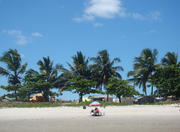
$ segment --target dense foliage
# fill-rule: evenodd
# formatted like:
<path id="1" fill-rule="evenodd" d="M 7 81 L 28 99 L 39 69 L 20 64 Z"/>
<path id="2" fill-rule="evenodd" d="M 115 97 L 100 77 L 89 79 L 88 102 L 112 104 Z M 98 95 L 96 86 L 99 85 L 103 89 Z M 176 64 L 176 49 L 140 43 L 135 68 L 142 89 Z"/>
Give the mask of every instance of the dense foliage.
<path id="1" fill-rule="evenodd" d="M 158 52 L 155 48 L 154 50 L 148 49 L 143 49 L 139 57 L 134 57 L 134 65 L 133 70 L 128 73 L 131 78 L 127 80 L 123 80 L 119 72 L 124 70 L 121 66 L 116 64 L 120 62 L 120 58 L 114 58 L 111 60 L 109 54 L 107 50 L 103 50 L 99 51 L 96 57 L 91 57 L 90 59 L 83 55 L 83 53 L 79 51 L 72 58 L 72 63 L 67 63 L 68 68 L 58 64 L 54 65 L 53 61 L 51 61 L 49 57 L 44 57 L 36 63 L 40 69 L 37 71 L 30 69 L 26 71 L 27 63 L 23 64 L 22 63 L 21 57 L 17 50 L 10 49 L 0 57 L 0 61 L 3 65 L 0 68 L 0 75 L 7 77 L 8 81 L 8 86 L 0 86 L 4 89 L 9 93 L 3 96 L 11 98 L 17 101 L 29 101 L 30 97 L 34 94 L 38 93 L 42 93 L 45 99 L 45 101 L 49 101 L 49 96 L 56 96 L 63 93 L 61 91 L 71 91 L 79 94 L 80 100 L 81 102 L 83 96 L 87 94 L 94 93 L 107 93 L 107 101 L 108 99 L 108 95 L 111 94 L 117 96 L 121 101 L 121 97 L 129 97 L 140 94 L 135 90 L 135 86 L 138 86 L 143 89 L 145 97 L 147 94 L 147 88 L 151 86 L 151 95 L 167 97 L 168 96 L 175 96 L 176 98 L 180 98 L 180 63 L 178 60 L 178 56 L 173 52 L 169 52 L 162 58 L 161 63 L 157 63 L 157 56 Z M 58 89 L 59 93 L 51 92 L 54 88 Z M 130 86 L 129 81 L 133 81 L 134 86 Z M 153 86 L 157 89 L 154 94 Z M 101 90 L 105 92 L 99 91 Z"/>
<path id="2" fill-rule="evenodd" d="M 96 84 L 96 82 L 93 82 L 95 81 L 85 79 L 83 76 L 75 76 L 77 77 L 73 77 L 73 78 L 68 80 L 65 85 L 64 88 L 65 89 L 71 91 L 75 92 L 73 93 L 78 93 L 80 98 L 79 101 L 80 102 L 82 102 L 82 97 L 87 94 L 94 93 L 98 93 L 99 91 L 94 88 Z"/>
<path id="3" fill-rule="evenodd" d="M 129 81 L 125 80 L 117 79 L 119 78 L 113 78 L 113 77 L 109 79 L 108 84 L 106 87 L 108 93 L 111 94 L 116 95 L 114 96 L 118 97 L 120 103 L 121 101 L 121 97 L 134 97 L 132 96 L 140 94 L 136 91 L 134 86 L 130 85 L 129 86 Z"/>
<path id="4" fill-rule="evenodd" d="M 158 96 L 166 97 L 169 96 L 175 96 L 176 98 L 180 98 L 180 68 L 175 65 L 169 65 L 171 66 L 166 66 L 157 70 L 157 71 L 153 77 L 153 82 L 156 87 L 157 87 L 157 91 L 156 92 Z"/>

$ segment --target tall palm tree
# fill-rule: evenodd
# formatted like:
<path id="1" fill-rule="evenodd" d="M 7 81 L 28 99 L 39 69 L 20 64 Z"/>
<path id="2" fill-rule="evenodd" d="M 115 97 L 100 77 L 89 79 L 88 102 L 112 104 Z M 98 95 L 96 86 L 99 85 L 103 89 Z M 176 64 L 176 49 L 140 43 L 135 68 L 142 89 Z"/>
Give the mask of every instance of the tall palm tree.
<path id="1" fill-rule="evenodd" d="M 40 74 L 45 76 L 45 80 L 43 81 L 47 81 L 45 82 L 49 83 L 47 87 L 43 90 L 43 94 L 45 98 L 45 101 L 49 101 L 49 97 L 51 93 L 50 89 L 53 88 L 55 88 L 56 84 L 56 83 L 58 80 L 58 72 L 59 68 L 58 65 L 54 66 L 53 65 L 53 61 L 51 61 L 49 57 L 43 57 L 43 60 L 39 60 L 37 64 L 38 64 L 40 70 Z M 51 87 L 49 87 L 49 85 L 50 83 Z"/>
<path id="2" fill-rule="evenodd" d="M 174 65 L 178 65 L 178 56 L 173 52 L 169 52 L 165 55 L 164 59 L 163 57 L 161 61 L 163 65 L 169 65 L 167 66 Z"/>
<path id="3" fill-rule="evenodd" d="M 74 82 L 75 81 L 77 83 L 82 82 L 86 82 L 91 82 L 91 80 L 89 80 L 91 76 L 91 71 L 89 65 L 89 59 L 85 57 L 81 51 L 79 51 L 73 56 L 72 57 L 72 64 L 68 63 L 69 69 L 63 68 L 65 67 L 61 67 L 62 75 L 60 80 L 61 80 L 63 84 L 64 81 L 64 88 L 73 87 L 71 86 Z M 79 94 L 80 100 L 81 102 L 83 96 L 82 91 L 83 91 L 87 91 L 83 93 L 88 93 L 88 91 L 92 91 L 91 88 L 92 85 L 90 83 L 86 84 L 82 84 L 77 87 L 79 87 L 78 89 L 75 85 L 73 86 L 75 91 L 81 91 Z M 78 79 L 81 78 L 80 80 Z M 81 86 L 84 85 L 83 87 Z"/>
<path id="4" fill-rule="evenodd" d="M 62 73 L 61 78 L 62 81 L 63 77 L 65 82 L 69 79 L 71 79 L 78 76 L 82 76 L 86 79 L 90 79 L 91 72 L 90 70 L 89 63 L 89 59 L 84 56 L 81 51 L 79 51 L 75 54 L 77 55 L 72 56 L 72 64 L 68 63 L 67 64 L 69 67 L 69 69 L 67 69 L 62 66 L 60 68 Z"/>
<path id="5" fill-rule="evenodd" d="M 14 86 L 21 83 L 21 78 L 20 74 L 21 75 L 25 72 L 27 65 L 27 63 L 26 63 L 22 65 L 21 63 L 22 59 L 21 61 L 21 57 L 20 55 L 16 49 L 12 50 L 14 49 L 9 49 L 9 51 L 5 52 L 1 58 L 0 56 L 0 61 L 4 63 L 6 65 L 7 69 L 4 68 L 0 66 L 0 75 L 5 76 L 9 77 L 8 78 L 8 81 L 9 85 Z M 17 89 L 18 91 L 17 87 L 13 89 L 9 89 L 9 91 L 14 91 L 14 93 L 16 101 L 17 101 Z"/>
<path id="6" fill-rule="evenodd" d="M 132 76 L 134 77 L 128 80 L 135 82 L 134 83 L 135 85 L 139 85 L 139 88 L 143 87 L 143 91 L 147 97 L 146 83 L 149 81 L 150 83 L 152 79 L 152 75 L 153 73 L 159 65 L 158 64 L 154 64 L 156 63 L 158 51 L 155 48 L 152 52 L 152 50 L 148 48 L 147 49 L 143 49 L 140 56 L 139 57 L 135 57 L 134 62 L 134 70 L 129 72 L 128 75 L 128 76 Z M 153 93 L 153 87 L 152 85 L 151 92 L 151 96 Z"/>
<path id="7" fill-rule="evenodd" d="M 97 82 L 97 86 L 96 87 L 102 90 L 104 85 L 104 89 L 107 84 L 109 79 L 109 78 L 114 77 L 122 78 L 121 77 L 121 75 L 117 72 L 119 71 L 123 71 L 123 68 L 120 66 L 114 66 L 116 62 L 120 62 L 120 59 L 118 58 L 114 58 L 111 62 L 108 51 L 106 50 L 101 50 L 100 52 L 99 50 L 97 57 L 92 57 L 91 60 L 95 63 L 91 65 L 92 71 L 92 79 Z M 107 102 L 108 100 L 108 93 L 107 95 Z"/>
<path id="8" fill-rule="evenodd" d="M 72 57 L 73 64 L 72 62 L 72 64 L 68 63 L 67 63 L 70 69 L 70 72 L 75 76 L 82 76 L 86 78 L 87 80 L 90 76 L 90 69 L 88 63 L 89 65 L 89 59 L 84 56 L 80 50 L 78 53 L 77 51 L 77 54 Z"/>

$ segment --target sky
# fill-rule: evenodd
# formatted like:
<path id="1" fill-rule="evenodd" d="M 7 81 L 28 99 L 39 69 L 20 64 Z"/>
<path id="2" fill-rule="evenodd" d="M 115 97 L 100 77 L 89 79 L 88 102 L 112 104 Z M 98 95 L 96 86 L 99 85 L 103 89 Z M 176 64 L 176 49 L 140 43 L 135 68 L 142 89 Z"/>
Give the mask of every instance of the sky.
<path id="1" fill-rule="evenodd" d="M 109 52 L 111 59 L 117 57 L 121 59 L 120 65 L 124 68 L 124 71 L 120 73 L 124 79 L 127 79 L 127 75 L 128 71 L 132 70 L 134 57 L 139 56 L 143 48 L 157 49 L 159 51 L 157 63 L 160 62 L 161 58 L 168 52 L 180 53 L 180 0 L 0 0 L 0 56 L 9 49 L 17 49 L 21 55 L 23 63 L 28 62 L 27 70 L 31 68 L 38 70 L 37 62 L 44 57 L 50 56 L 50 59 L 54 61 L 54 64 L 62 64 L 67 67 L 66 62 L 72 63 L 71 57 L 76 54 L 77 51 L 81 51 L 87 57 L 93 57 L 97 56 L 98 51 L 105 49 Z M 70 100 L 77 99 L 78 98 L 77 94 L 73 94 L 69 92 L 65 92 L 60 98 Z M 7 85 L 7 78 L 0 76 L 0 85 Z M 0 95 L 2 95 L 6 92 L 0 88 Z M 1 62 L 0 66 L 4 66 Z"/>

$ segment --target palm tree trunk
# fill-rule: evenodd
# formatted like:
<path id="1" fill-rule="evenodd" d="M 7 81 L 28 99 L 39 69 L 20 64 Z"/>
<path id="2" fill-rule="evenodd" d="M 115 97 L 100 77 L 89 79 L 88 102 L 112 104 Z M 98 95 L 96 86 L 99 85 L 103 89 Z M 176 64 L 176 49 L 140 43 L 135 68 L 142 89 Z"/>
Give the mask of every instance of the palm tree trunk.
<path id="1" fill-rule="evenodd" d="M 121 96 L 118 96 L 119 102 L 120 104 L 121 102 Z"/>
<path id="2" fill-rule="evenodd" d="M 43 94 L 45 101 L 45 102 L 49 102 L 49 89 L 44 91 L 44 96 Z"/>
<path id="3" fill-rule="evenodd" d="M 49 102 L 49 97 L 47 96 L 45 96 L 45 102 Z"/>
<path id="4" fill-rule="evenodd" d="M 151 96 L 153 96 L 153 86 L 152 84 L 151 91 Z"/>
<path id="5" fill-rule="evenodd" d="M 17 102 L 17 91 L 15 89 L 15 99 Z"/>
<path id="6" fill-rule="evenodd" d="M 147 84 L 143 83 L 143 90 L 145 94 L 145 96 L 147 96 L 146 85 Z"/>
<path id="7" fill-rule="evenodd" d="M 30 99 L 30 94 L 28 94 L 28 101 L 27 99 L 28 103 Z"/>
<path id="8" fill-rule="evenodd" d="M 81 93 L 80 92 L 79 97 L 80 95 L 79 102 L 82 102 L 83 94 Z"/>
<path id="9" fill-rule="evenodd" d="M 107 92 L 107 102 L 109 102 L 109 94 Z"/>
<path id="10" fill-rule="evenodd" d="M 109 102 L 109 94 L 107 90 L 106 89 L 107 98 L 107 102 Z M 104 84 L 104 90 L 105 88 L 106 84 L 105 86 Z"/>

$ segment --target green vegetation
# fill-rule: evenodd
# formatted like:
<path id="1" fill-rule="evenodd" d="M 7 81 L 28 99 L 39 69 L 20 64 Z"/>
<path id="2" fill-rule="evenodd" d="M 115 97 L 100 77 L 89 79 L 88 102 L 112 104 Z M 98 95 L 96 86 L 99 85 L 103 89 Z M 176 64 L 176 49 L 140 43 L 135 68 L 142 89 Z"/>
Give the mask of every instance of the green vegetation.
<path id="1" fill-rule="evenodd" d="M 166 97 L 169 96 L 175 96 L 177 99 L 180 98 L 180 61 L 178 64 L 178 56 L 173 52 L 168 52 L 165 56 L 161 61 L 162 62 L 162 66 L 158 69 L 157 70 L 155 74 L 153 76 L 153 85 L 157 87 L 156 94 L 158 96 Z"/>
<path id="2" fill-rule="evenodd" d="M 161 102 L 153 103 L 143 104 L 146 105 L 165 105 L 174 104 L 178 104 L 179 106 L 180 102 L 178 101 L 165 101 Z"/>
<path id="3" fill-rule="evenodd" d="M 180 66 L 180 61 L 178 64 L 178 56 L 173 52 L 169 52 L 165 55 L 164 59 L 163 57 L 161 61 L 164 66 L 168 66 L 173 65 Z"/>
<path id="4" fill-rule="evenodd" d="M 154 86 L 158 87 L 156 92 L 157 96 L 161 96 L 165 97 L 170 96 L 175 96 L 176 98 L 180 98 L 180 68 L 175 65 L 170 65 L 172 66 L 166 66 L 159 69 L 157 71 L 154 75 L 153 80 Z"/>
<path id="5" fill-rule="evenodd" d="M 134 87 L 130 85 L 129 86 L 129 81 L 125 80 L 117 79 L 119 78 L 113 78 L 113 77 L 109 79 L 108 84 L 106 87 L 107 91 L 107 93 L 114 95 L 119 99 L 119 102 L 121 102 L 121 97 L 133 97 L 135 95 L 139 95 L 138 91 L 136 91 Z"/>
<path id="6" fill-rule="evenodd" d="M 124 70 L 119 64 L 120 60 L 121 59 L 117 58 L 109 59 L 111 58 L 107 50 L 103 50 L 99 51 L 96 57 L 87 58 L 81 51 L 77 52 L 72 58 L 72 63 L 67 63 L 68 69 L 59 64 L 54 65 L 53 61 L 48 57 L 44 57 L 36 63 L 39 68 L 39 71 L 35 71 L 34 69 L 30 69 L 26 70 L 27 64 L 28 63 L 22 64 L 20 55 L 17 50 L 9 49 L 0 57 L 0 61 L 3 65 L 0 68 L 0 75 L 7 77 L 8 81 L 8 85 L 0 87 L 4 89 L 9 92 L 7 95 L 3 95 L 0 100 L 7 97 L 16 102 L 2 102 L 0 108 L 4 105 L 8 107 L 28 107 L 61 106 L 57 103 L 49 103 L 50 96 L 57 96 L 61 95 L 63 91 L 71 91 L 79 94 L 80 102 L 82 101 L 82 97 L 87 94 L 96 93 L 103 93 L 107 94 L 107 99 L 108 101 L 109 94 L 114 95 L 120 99 L 121 101 L 121 97 L 132 97 L 135 95 L 139 95 L 134 86 L 138 86 L 143 89 L 145 97 L 147 94 L 147 88 L 151 87 L 151 96 L 155 97 L 159 96 L 163 97 L 172 96 L 176 97 L 176 99 L 180 98 L 180 62 L 178 62 L 178 56 L 173 52 L 168 52 L 163 59 L 162 57 L 161 63 L 157 63 L 157 58 L 158 52 L 155 48 L 154 50 L 148 49 L 143 49 L 139 57 L 134 57 L 134 65 L 133 70 L 128 73 L 131 78 L 127 80 L 123 80 L 119 72 Z M 44 103 L 28 103 L 31 96 L 37 93 L 42 93 L 44 98 L 45 98 Z M 104 105 L 126 105 L 124 104 L 101 102 L 103 106 Z M 80 106 L 84 104 L 83 102 L 78 104 L 67 104 L 67 106 Z M 53 87 L 60 91 L 57 93 L 52 92 Z M 155 86 L 157 91 L 152 90 Z M 133 87 L 130 82 L 134 83 Z M 89 101 L 85 103 L 88 105 Z"/>
<path id="7" fill-rule="evenodd" d="M 8 77 L 8 81 L 9 85 L 7 86 L 3 86 L 1 87 L 9 92 L 13 92 L 12 93 L 7 95 L 10 96 L 8 97 L 15 98 L 16 102 L 18 99 L 18 93 L 17 93 L 19 89 L 21 86 L 21 81 L 22 79 L 20 75 L 21 75 L 25 72 L 27 65 L 27 63 L 26 63 L 22 65 L 21 64 L 21 57 L 17 50 L 14 50 L 10 49 L 10 50 L 4 53 L 2 57 L 0 57 L 0 62 L 2 62 L 6 65 L 7 69 L 4 68 L 0 66 L 0 75 L 2 75 Z"/>
<path id="8" fill-rule="evenodd" d="M 121 76 L 119 72 L 117 71 L 123 71 L 123 68 L 120 66 L 114 66 L 116 62 L 120 62 L 120 59 L 118 58 L 114 58 L 111 62 L 109 54 L 107 50 L 101 50 L 103 51 L 99 51 L 97 57 L 92 57 L 91 60 L 95 63 L 91 65 L 92 73 L 92 79 L 97 82 L 96 87 L 97 88 L 102 90 L 104 85 L 104 88 L 106 88 L 106 86 L 108 83 L 109 78 L 114 77 L 121 78 Z M 108 95 L 110 94 L 106 92 L 107 96 L 107 101 L 109 100 Z"/>
<path id="9" fill-rule="evenodd" d="M 32 102 L 18 102 L 12 101 L 10 102 L 0 102 L 0 108 L 9 107 L 9 108 L 14 107 L 21 108 L 25 108 L 28 107 L 26 108 L 37 107 L 57 107 L 62 105 L 57 103 L 42 102 L 30 103 Z"/>
<path id="10" fill-rule="evenodd" d="M 83 76 L 78 76 L 76 77 L 75 77 L 71 79 L 69 79 L 66 83 L 64 87 L 64 89 L 72 91 L 75 93 L 78 93 L 80 98 L 79 101 L 80 102 L 82 102 L 82 97 L 87 94 L 93 93 L 97 93 L 99 92 L 98 90 L 94 88 L 96 84 L 94 81 L 85 79 Z"/>
<path id="11" fill-rule="evenodd" d="M 68 102 L 70 103 L 54 102 L 37 102 L 33 103 L 29 102 L 21 102 L 11 101 L 9 102 L 0 102 L 0 108 L 35 108 L 52 107 L 59 107 L 63 106 L 72 107 L 81 107 L 85 105 L 85 106 L 89 107 L 89 104 L 92 102 L 86 102 L 76 103 Z M 134 104 L 125 103 L 121 103 L 105 102 L 99 102 L 101 103 L 100 107 L 117 106 L 121 106 L 136 105 Z M 163 102 L 153 103 L 145 104 L 142 105 L 162 105 L 175 104 L 179 104 L 180 102 L 176 101 L 165 101 Z"/>
<path id="12" fill-rule="evenodd" d="M 134 83 L 135 85 L 139 85 L 139 88 L 141 88 L 142 86 L 144 94 L 147 96 L 147 82 L 150 83 L 151 83 L 151 95 L 153 95 L 153 88 L 152 81 L 152 77 L 151 77 L 154 72 L 155 72 L 159 65 L 155 64 L 156 63 L 158 51 L 155 48 L 153 51 L 149 49 L 144 49 L 143 51 L 142 49 L 141 55 L 139 57 L 135 57 L 134 60 L 134 70 L 129 72 L 128 75 L 128 76 L 132 76 L 134 77 L 128 80 L 135 82 Z"/>

